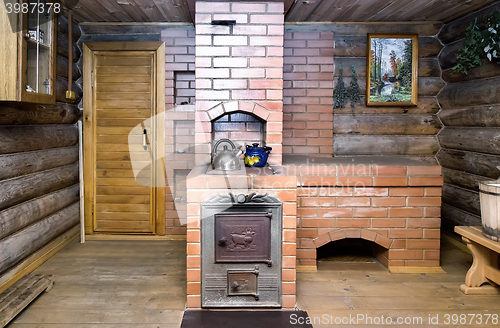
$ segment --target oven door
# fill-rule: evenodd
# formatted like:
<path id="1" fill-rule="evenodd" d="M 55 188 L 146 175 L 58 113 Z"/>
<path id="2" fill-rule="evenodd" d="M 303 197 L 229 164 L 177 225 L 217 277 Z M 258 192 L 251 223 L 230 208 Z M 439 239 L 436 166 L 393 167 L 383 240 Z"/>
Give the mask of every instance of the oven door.
<path id="1" fill-rule="evenodd" d="M 246 212 L 242 213 L 227 213 L 215 215 L 215 262 L 262 262 L 271 266 L 271 222 L 272 212 L 267 212 L 253 213 Z"/>

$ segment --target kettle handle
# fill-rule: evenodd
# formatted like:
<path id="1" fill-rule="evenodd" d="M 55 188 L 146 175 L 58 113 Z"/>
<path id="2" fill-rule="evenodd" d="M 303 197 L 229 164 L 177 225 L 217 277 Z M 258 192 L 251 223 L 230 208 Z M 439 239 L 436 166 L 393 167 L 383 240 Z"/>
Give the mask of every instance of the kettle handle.
<path id="1" fill-rule="evenodd" d="M 212 156 L 214 155 L 220 143 L 225 142 L 229 143 L 232 147 L 233 150 L 237 149 L 236 148 L 234 144 L 231 140 L 227 139 L 221 139 L 217 141 L 213 148 L 212 152 Z"/>

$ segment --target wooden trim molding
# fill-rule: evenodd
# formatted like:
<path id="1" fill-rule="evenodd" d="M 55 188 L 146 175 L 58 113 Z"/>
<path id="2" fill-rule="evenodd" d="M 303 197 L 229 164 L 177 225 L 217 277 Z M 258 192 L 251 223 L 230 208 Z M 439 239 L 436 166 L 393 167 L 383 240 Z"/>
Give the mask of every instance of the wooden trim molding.
<path id="1" fill-rule="evenodd" d="M 87 48 L 92 51 L 157 51 L 163 46 L 163 53 L 164 51 L 164 42 L 157 41 L 153 42 L 89 42 L 83 43 Z"/>
<path id="2" fill-rule="evenodd" d="M 389 269 L 390 273 L 397 274 L 397 273 L 402 274 L 427 273 L 447 273 L 440 266 L 436 267 L 411 267 L 405 266 L 389 266 Z"/>

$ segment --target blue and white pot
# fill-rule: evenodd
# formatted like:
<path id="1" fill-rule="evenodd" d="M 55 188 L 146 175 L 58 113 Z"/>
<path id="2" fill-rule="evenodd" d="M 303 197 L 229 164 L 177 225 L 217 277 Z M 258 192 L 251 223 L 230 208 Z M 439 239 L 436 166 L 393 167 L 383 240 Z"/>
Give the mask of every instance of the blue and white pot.
<path id="1" fill-rule="evenodd" d="M 272 149 L 273 148 L 265 146 L 263 147 L 258 147 L 259 143 L 254 143 L 252 146 L 246 145 L 246 151 L 244 160 L 245 166 L 252 167 L 262 167 L 266 165 L 269 154 Z"/>

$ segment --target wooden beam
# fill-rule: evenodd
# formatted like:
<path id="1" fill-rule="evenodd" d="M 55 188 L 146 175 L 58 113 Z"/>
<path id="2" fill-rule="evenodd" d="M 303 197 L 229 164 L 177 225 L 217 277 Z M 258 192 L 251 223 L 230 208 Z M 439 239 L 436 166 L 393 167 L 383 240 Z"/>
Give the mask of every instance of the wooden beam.
<path id="1" fill-rule="evenodd" d="M 483 153 L 500 155 L 500 140 L 498 137 L 500 134 L 500 128 L 460 127 L 445 127 L 438 136 L 439 141 L 442 148 L 473 151 Z"/>
<path id="2" fill-rule="evenodd" d="M 460 108 L 477 105 L 500 104 L 500 76 L 494 78 L 448 84 L 442 91 L 438 97 L 440 104 L 443 109 Z"/>
<path id="3" fill-rule="evenodd" d="M 77 184 L 69 187 L 53 192 L 6 209 L 0 212 L 0 239 L 2 239 L 33 223 L 38 221 L 43 218 L 50 215 L 79 200 L 79 189 Z"/>
<path id="4" fill-rule="evenodd" d="M 446 70 L 455 66 L 457 62 L 457 60 L 456 56 L 460 50 L 461 47 L 463 43 L 463 39 L 461 39 L 453 43 L 446 45 L 442 50 L 438 57 L 439 62 L 442 69 Z"/>
<path id="5" fill-rule="evenodd" d="M 44 219 L 37 222 L 0 241 L 0 273 L 3 273 L 35 252 L 43 246 L 59 235 L 65 232 L 76 225 L 79 221 L 79 203 L 77 202 L 69 206 Z"/>
<path id="6" fill-rule="evenodd" d="M 442 79 L 441 77 L 419 77 L 418 80 L 418 97 L 423 96 L 427 97 L 434 96 L 438 95 L 443 88 L 446 84 Z"/>
<path id="7" fill-rule="evenodd" d="M 418 100 L 417 106 L 400 107 L 394 106 L 380 107 L 366 106 L 366 101 L 364 96 L 360 96 L 360 102 L 353 107 L 351 107 L 348 103 L 345 108 L 334 108 L 333 110 L 334 114 L 351 114 L 349 115 L 358 114 L 436 114 L 440 109 L 439 105 L 435 97 L 419 97 Z"/>
<path id="8" fill-rule="evenodd" d="M 420 36 L 435 36 L 439 31 L 442 25 L 440 22 L 285 22 L 285 32 L 316 32 L 333 32 L 337 35 L 365 35 L 369 33 L 382 34 L 394 34 L 396 30 L 397 33 L 410 34 L 417 34 Z"/>
<path id="9" fill-rule="evenodd" d="M 78 159 L 78 146 L 72 146 L 70 147 L 56 148 L 38 151 L 14 153 L 12 154 L 0 155 L 0 181 L 3 180 L 50 169 L 75 163 Z"/>
<path id="10" fill-rule="evenodd" d="M 445 227 L 464 226 L 468 226 L 481 225 L 481 217 L 479 216 L 445 203 L 442 203 L 441 207 L 442 225 Z"/>
<path id="11" fill-rule="evenodd" d="M 0 125 L 34 124 L 74 124 L 81 115 L 79 109 L 75 106 L 62 103 L 57 103 L 54 105 L 42 105 L 30 103 L 4 103 L 0 105 Z"/>
<path id="12" fill-rule="evenodd" d="M 65 57 L 61 56 L 57 56 L 56 61 L 56 75 L 62 77 L 67 78 L 69 77 L 68 64 L 69 66 L 68 59 Z M 81 77 L 81 73 L 76 62 L 72 62 L 72 81 L 76 81 Z"/>
<path id="13" fill-rule="evenodd" d="M 58 19 L 58 33 L 65 35 L 68 35 L 69 27 L 68 23 L 68 19 L 64 16 L 59 14 Z M 74 23 L 72 25 L 72 30 L 73 40 L 78 40 L 81 36 L 81 31 L 78 25 Z"/>
<path id="14" fill-rule="evenodd" d="M 350 76 L 350 69 L 353 64 L 356 68 L 356 72 L 359 77 L 366 77 L 366 57 L 334 57 L 335 69 L 334 76 L 339 76 L 339 69 L 341 64 L 344 69 L 343 70 L 344 76 Z M 438 62 L 437 58 L 420 58 L 418 62 L 418 78 L 427 77 L 441 77 L 441 69 Z M 334 53 L 335 55 L 337 52 L 337 48 L 335 48 Z"/>
<path id="15" fill-rule="evenodd" d="M 443 202 L 463 210 L 479 216 L 481 215 L 479 196 L 479 192 L 448 184 L 444 184 L 442 188 L 442 198 Z"/>
<path id="16" fill-rule="evenodd" d="M 455 71 L 451 68 L 444 70 L 442 77 L 446 82 L 451 83 L 476 80 L 486 78 L 490 78 L 500 76 L 500 66 L 496 63 L 491 62 L 487 59 L 482 59 L 482 65 L 477 67 L 472 68 L 469 72 L 465 75 L 459 72 Z"/>
<path id="17" fill-rule="evenodd" d="M 435 115 L 385 115 L 334 115 L 334 119 L 333 128 L 334 134 L 374 135 L 434 135 L 441 130 L 441 124 Z"/>
<path id="18" fill-rule="evenodd" d="M 469 151 L 446 149 L 442 148 L 436 156 L 441 166 L 456 170 L 463 171 L 480 176 L 488 177 L 492 179 L 496 179 L 500 178 L 500 171 L 495 167 L 500 165 L 500 156 Z"/>
<path id="19" fill-rule="evenodd" d="M 58 33 L 57 36 L 57 45 L 56 49 L 57 55 L 63 56 L 64 57 L 69 58 L 68 48 L 69 42 L 66 36 Z M 74 62 L 78 61 L 81 55 L 81 53 L 76 44 L 77 43 L 73 43 L 73 53 L 72 58 Z"/>
<path id="20" fill-rule="evenodd" d="M 462 108 L 442 110 L 439 114 L 441 120 L 446 126 L 475 127 L 500 127 L 500 104 L 490 104 L 488 105 L 474 106 Z"/>
<path id="21" fill-rule="evenodd" d="M 73 164 L 39 172 L 26 175 L 19 177 L 6 180 L 0 182 L 0 209 L 5 209 L 8 207 L 16 205 L 33 198 L 41 196 L 47 193 L 55 191 L 78 183 L 78 164 Z"/>
<path id="22" fill-rule="evenodd" d="M 0 126 L 0 140 L 2 140 L 0 147 L 0 154 L 4 154 L 46 149 L 73 146 L 77 144 L 78 140 L 78 131 L 75 125 L 34 125 L 32 126 Z"/>
<path id="23" fill-rule="evenodd" d="M 460 170 L 456 170 L 443 167 L 442 172 L 444 179 L 445 183 L 461 187 L 470 190 L 479 191 L 479 185 L 478 183 L 482 181 L 491 180 L 491 178 L 476 175 L 466 172 Z"/>
<path id="24" fill-rule="evenodd" d="M 334 152 L 335 156 L 368 155 L 416 155 L 425 156 L 435 154 L 439 149 L 438 142 L 434 136 L 402 136 L 398 135 L 390 136 L 362 136 L 340 135 L 334 135 Z"/>

